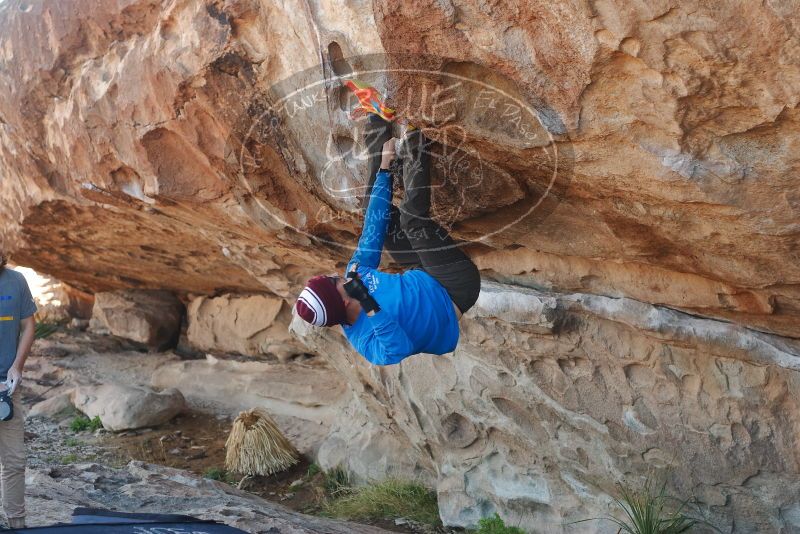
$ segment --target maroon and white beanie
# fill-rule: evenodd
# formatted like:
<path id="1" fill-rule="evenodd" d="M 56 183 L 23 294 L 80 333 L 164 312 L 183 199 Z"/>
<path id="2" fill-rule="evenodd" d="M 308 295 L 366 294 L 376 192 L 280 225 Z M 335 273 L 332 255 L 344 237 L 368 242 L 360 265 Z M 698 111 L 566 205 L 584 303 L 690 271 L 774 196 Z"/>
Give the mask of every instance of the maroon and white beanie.
<path id="1" fill-rule="evenodd" d="M 346 312 L 344 302 L 336 287 L 335 279 L 324 275 L 311 278 L 300 294 L 295 306 L 296 311 L 301 318 L 312 325 L 320 327 L 341 324 L 346 321 Z"/>

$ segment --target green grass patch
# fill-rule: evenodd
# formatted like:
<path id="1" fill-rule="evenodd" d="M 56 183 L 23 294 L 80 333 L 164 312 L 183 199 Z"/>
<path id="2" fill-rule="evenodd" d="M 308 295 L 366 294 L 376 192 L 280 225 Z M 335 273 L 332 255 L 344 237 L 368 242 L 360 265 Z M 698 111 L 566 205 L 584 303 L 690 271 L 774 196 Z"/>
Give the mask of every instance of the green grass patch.
<path id="1" fill-rule="evenodd" d="M 210 467 L 204 472 L 203 477 L 208 479 L 220 481 L 224 479 L 226 472 L 224 469 L 217 467 Z"/>
<path id="2" fill-rule="evenodd" d="M 313 463 L 308 467 L 307 471 L 306 476 L 308 479 L 312 478 L 323 471 L 321 470 L 320 466 L 316 463 Z"/>
<path id="3" fill-rule="evenodd" d="M 78 462 L 78 458 L 77 454 L 71 453 L 60 458 L 60 463 L 65 465 L 70 464 L 72 464 Z"/>
<path id="4" fill-rule="evenodd" d="M 526 534 L 523 530 L 518 527 L 512 527 L 506 526 L 502 518 L 496 513 L 493 517 L 481 519 L 478 523 L 478 529 L 474 534 Z"/>
<path id="5" fill-rule="evenodd" d="M 325 504 L 323 513 L 334 517 L 355 520 L 371 520 L 403 518 L 420 523 L 433 526 L 441 526 L 436 493 L 417 483 L 390 478 L 383 481 L 356 488 L 341 486 L 331 495 L 335 497 Z M 332 475 L 331 480 L 338 483 L 341 475 Z"/>
<path id="6" fill-rule="evenodd" d="M 238 481 L 235 475 L 222 468 L 216 467 L 210 467 L 204 472 L 203 477 L 208 479 L 213 480 L 224 482 L 230 485 L 236 485 Z"/>
<path id="7" fill-rule="evenodd" d="M 76 447 L 80 446 L 82 442 L 76 438 L 72 437 L 69 437 L 64 440 L 64 445 L 68 447 Z"/>
<path id="8" fill-rule="evenodd" d="M 70 429 L 74 432 L 92 431 L 93 432 L 103 427 L 102 423 L 98 415 L 91 419 L 83 415 L 74 418 L 70 425 Z"/>
<path id="9" fill-rule="evenodd" d="M 336 497 L 352 491 L 348 473 L 342 467 L 337 467 L 324 473 L 323 488 L 326 494 L 330 496 Z"/>

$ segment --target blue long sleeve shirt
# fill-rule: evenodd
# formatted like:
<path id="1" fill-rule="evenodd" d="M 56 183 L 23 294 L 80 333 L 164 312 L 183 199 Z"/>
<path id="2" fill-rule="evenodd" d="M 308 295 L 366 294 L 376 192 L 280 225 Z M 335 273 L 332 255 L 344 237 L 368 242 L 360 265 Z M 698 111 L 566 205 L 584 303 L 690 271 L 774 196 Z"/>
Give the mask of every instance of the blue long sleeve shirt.
<path id="1" fill-rule="evenodd" d="M 416 353 L 443 354 L 454 351 L 459 337 L 459 329 L 453 303 L 444 287 L 425 271 L 416 269 L 399 274 L 382 273 L 378 269 L 390 217 L 391 195 L 391 178 L 388 172 L 378 172 L 372 191 L 357 249 L 347 266 L 347 272 L 354 262 L 358 262 L 358 272 L 368 290 L 382 309 L 370 317 L 363 310 L 353 325 L 344 325 L 343 330 L 351 345 L 371 363 L 378 365 L 395 364 Z"/>

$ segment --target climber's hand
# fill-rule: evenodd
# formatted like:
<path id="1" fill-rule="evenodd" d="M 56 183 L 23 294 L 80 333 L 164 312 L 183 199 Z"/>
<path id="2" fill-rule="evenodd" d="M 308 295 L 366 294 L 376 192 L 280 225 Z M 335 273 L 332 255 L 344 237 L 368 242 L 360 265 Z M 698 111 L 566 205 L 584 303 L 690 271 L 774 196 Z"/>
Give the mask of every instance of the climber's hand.
<path id="1" fill-rule="evenodd" d="M 352 270 L 347 273 L 347 280 L 344 284 L 344 290 L 350 297 L 359 302 L 366 313 L 371 316 L 380 311 L 380 307 L 373 297 L 369 293 L 367 288 L 362 281 L 356 270 L 356 265 Z"/>
<path id="2" fill-rule="evenodd" d="M 396 138 L 391 138 L 383 145 L 382 150 L 381 169 L 389 169 L 392 162 L 396 156 Z"/>

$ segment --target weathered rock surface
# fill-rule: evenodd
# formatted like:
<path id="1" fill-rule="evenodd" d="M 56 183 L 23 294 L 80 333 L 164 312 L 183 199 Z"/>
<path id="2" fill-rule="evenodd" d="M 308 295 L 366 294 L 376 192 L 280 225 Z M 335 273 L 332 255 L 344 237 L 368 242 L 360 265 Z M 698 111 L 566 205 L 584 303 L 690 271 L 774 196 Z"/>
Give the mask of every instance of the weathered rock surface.
<path id="1" fill-rule="evenodd" d="M 164 348 L 176 342 L 180 333 L 183 305 L 172 293 L 166 291 L 140 290 L 118 290 L 120 291 L 96 293 L 90 327 L 94 332 L 108 334 L 128 339 L 156 348 Z"/>
<path id="2" fill-rule="evenodd" d="M 199 297 L 192 300 L 187 307 L 188 330 L 187 334 L 189 342 L 194 346 L 204 351 L 221 351 L 253 356 L 271 354 L 283 361 L 296 354 L 302 353 L 303 349 L 288 332 L 288 327 L 292 317 L 291 306 L 279 297 L 264 295 L 250 295 L 244 296 L 224 295 L 216 298 Z"/>
<path id="3" fill-rule="evenodd" d="M 684 496 L 694 492 L 718 525 L 737 532 L 797 530 L 800 504 L 797 342 L 800 323 L 799 221 L 800 73 L 799 13 L 790 3 L 674 2 L 625 3 L 587 2 L 311 2 L 295 8 L 253 0 L 6 2 L 0 5 L 0 169 L 0 235 L 17 260 L 90 292 L 140 287 L 201 295 L 265 293 L 291 298 L 307 276 L 343 267 L 358 228 L 356 195 L 365 180 L 355 151 L 359 133 L 346 116 L 350 102 L 335 75 L 373 65 L 357 55 L 390 52 L 392 59 L 371 59 L 396 70 L 375 82 L 395 89 L 393 103 L 436 139 L 464 154 L 463 181 L 438 168 L 435 207 L 459 237 L 477 240 L 469 250 L 487 278 L 504 282 L 513 294 L 496 294 L 463 320 L 463 341 L 453 357 L 416 357 L 396 368 L 368 368 L 334 332 L 303 332 L 310 349 L 326 357 L 354 396 L 319 455 L 327 466 L 343 461 L 362 477 L 391 472 L 419 474 L 438 487 L 446 521 L 466 525 L 494 509 L 524 527 L 560 529 L 561 521 L 602 515 L 617 479 L 642 477 L 650 467 L 672 466 L 671 490 Z M 324 80 L 314 98 L 290 102 L 275 128 L 256 128 L 270 104 L 306 81 Z M 459 106 L 429 98 L 449 78 L 470 82 L 446 87 Z M 523 136 L 520 109 L 532 107 L 540 124 Z M 531 217 L 517 217 L 544 189 L 552 193 Z M 269 95 L 269 88 L 305 68 L 308 77 Z M 435 69 L 442 76 L 406 76 L 402 69 Z M 559 187 L 545 187 L 556 169 Z M 494 99 L 499 92 L 522 106 Z"/>
<path id="4" fill-rule="evenodd" d="M 648 472 L 668 472 L 671 491 L 682 496 L 696 495 L 713 524 L 727 532 L 790 532 L 799 529 L 800 483 L 796 445 L 798 436 L 800 343 L 713 320 L 704 319 L 634 301 L 582 294 L 560 295 L 485 282 L 481 297 L 463 325 L 462 338 L 454 354 L 445 356 L 418 355 L 390 368 L 369 367 L 349 349 L 343 337 L 335 331 L 312 328 L 297 318 L 292 329 L 314 349 L 324 353 L 357 393 L 317 455 L 323 468 L 345 463 L 362 481 L 397 473 L 420 476 L 438 488 L 440 511 L 446 524 L 466 526 L 497 510 L 509 521 L 535 531 L 559 531 L 561 524 L 617 511 L 611 505 L 617 482 L 640 483 Z M 570 526 L 567 532 L 604 532 L 609 525 L 582 523 Z"/>
<path id="5" fill-rule="evenodd" d="M 173 362 L 159 367 L 152 377 L 153 386 L 159 388 L 182 387 L 192 395 L 221 402 L 235 411 L 261 407 L 269 412 L 296 417 L 319 423 L 332 423 L 337 417 L 340 405 L 345 402 L 348 391 L 347 383 L 331 379 L 331 370 L 327 365 L 277 364 L 258 362 L 225 361 L 209 357 L 205 360 L 196 360 Z"/>
<path id="6" fill-rule="evenodd" d="M 70 390 L 52 396 L 33 405 L 27 413 L 27 417 L 38 417 L 53 418 L 68 411 L 74 407 L 72 399 L 74 391 Z"/>
<path id="7" fill-rule="evenodd" d="M 79 386 L 71 394 L 72 405 L 91 418 L 98 416 L 107 430 L 118 431 L 155 426 L 167 422 L 186 408 L 184 397 L 179 390 L 173 388 L 158 392 L 144 386 L 120 384 L 104 384 L 95 386 Z"/>
<path id="8" fill-rule="evenodd" d="M 330 211 L 357 205 L 347 192 L 363 182 L 358 161 L 331 157 L 331 150 L 353 145 L 345 95 L 334 76 L 363 66 L 351 56 L 389 52 L 396 55 L 381 66 L 430 68 L 488 84 L 534 107 L 562 152 L 571 183 L 556 200 L 560 205 L 545 221 L 535 216 L 481 242 L 489 247 L 483 268 L 560 289 L 629 297 L 728 319 L 796 338 L 800 319 L 800 268 L 795 260 L 798 227 L 797 105 L 800 100 L 800 49 L 795 29 L 797 12 L 782 4 L 751 5 L 744 17 L 738 5 L 722 2 L 616 6 L 603 1 L 578 5 L 535 1 L 518 8 L 474 2 L 336 3 L 293 9 L 251 0 L 216 3 L 138 0 L 120 2 L 36 3 L 4 2 L 0 109 L 3 237 L 16 251 L 18 259 L 88 291 L 136 286 L 197 292 L 269 290 L 288 297 L 307 274 L 334 267 L 343 252 L 314 246 L 306 238 L 283 230 L 282 221 L 332 242 L 349 242 L 356 227 L 354 216 Z M 538 159 L 507 131 L 519 123 L 508 108 L 481 122 L 459 114 L 444 116 L 449 127 L 468 122 L 462 148 L 480 156 L 486 176 L 464 193 L 453 185 L 438 204 L 475 206 L 456 229 L 464 237 L 481 236 L 502 226 L 503 209 L 542 179 L 534 170 Z M 259 115 L 247 107 L 278 82 L 310 67 L 313 79 L 328 78 L 320 104 L 285 121 L 280 131 L 249 146 L 256 168 L 231 167 L 225 147 Z M 426 78 L 391 75 L 382 82 L 398 85 L 394 103 L 441 140 L 445 131 L 416 99 Z M 453 96 L 477 110 L 475 89 L 465 88 Z M 448 58 L 419 64 L 421 53 Z"/>
<path id="9" fill-rule="evenodd" d="M 277 532 L 289 534 L 366 534 L 387 532 L 379 528 L 300 514 L 241 491 L 222 483 L 198 477 L 184 471 L 138 462 L 132 462 L 120 470 L 93 464 L 77 464 L 42 470 L 30 470 L 26 477 L 26 506 L 37 513 L 29 515 L 29 526 L 42 526 L 62 522 L 68 523 L 75 507 L 96 507 L 128 512 L 184 514 L 206 520 L 215 520 L 249 532 Z"/>

